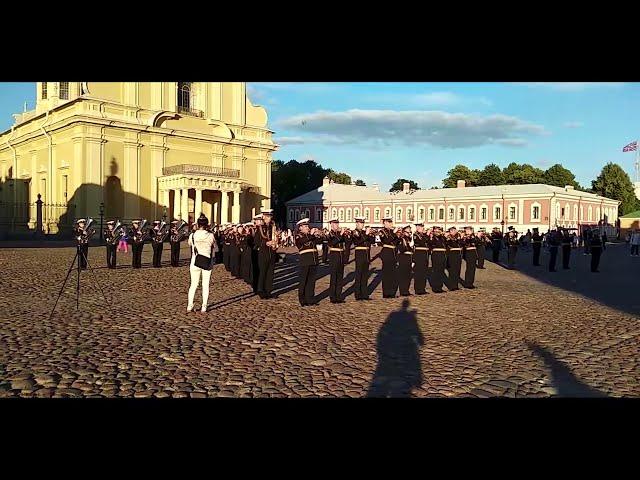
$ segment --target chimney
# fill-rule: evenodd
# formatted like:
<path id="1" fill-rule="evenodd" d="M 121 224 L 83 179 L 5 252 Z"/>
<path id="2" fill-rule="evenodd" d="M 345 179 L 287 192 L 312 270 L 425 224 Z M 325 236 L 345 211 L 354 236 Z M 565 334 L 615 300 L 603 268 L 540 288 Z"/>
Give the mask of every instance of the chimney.
<path id="1" fill-rule="evenodd" d="M 457 183 L 457 188 L 465 188 L 466 185 L 466 181 L 464 180 L 458 180 Z"/>
<path id="2" fill-rule="evenodd" d="M 570 185 L 565 185 L 565 191 L 574 190 L 574 186 Z"/>
<path id="3" fill-rule="evenodd" d="M 410 189 L 410 183 L 406 182 L 404 183 L 403 184 L 403 191 L 404 193 L 408 193 Z"/>
<path id="4" fill-rule="evenodd" d="M 323 186 L 329 185 L 330 184 L 330 180 L 328 176 L 325 176 L 323 179 Z"/>
<path id="5" fill-rule="evenodd" d="M 373 183 L 375 184 L 372 184 L 371 188 L 377 191 L 379 191 L 379 185 L 377 183 Z"/>

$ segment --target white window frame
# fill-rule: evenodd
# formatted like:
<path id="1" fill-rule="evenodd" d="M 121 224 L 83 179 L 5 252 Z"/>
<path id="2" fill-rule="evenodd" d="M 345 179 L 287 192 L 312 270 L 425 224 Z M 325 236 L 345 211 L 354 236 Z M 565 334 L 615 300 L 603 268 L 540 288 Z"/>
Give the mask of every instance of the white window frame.
<path id="1" fill-rule="evenodd" d="M 353 211 L 353 217 L 354 219 L 360 216 L 360 209 L 357 207 L 355 207 Z"/>
<path id="2" fill-rule="evenodd" d="M 538 202 L 534 202 L 531 204 L 530 211 L 530 221 L 533 223 L 540 223 L 541 221 L 541 215 L 542 211 L 541 208 L 541 204 Z M 536 220 L 534 213 L 536 206 L 538 209 L 538 217 Z"/>
<path id="3" fill-rule="evenodd" d="M 380 217 L 381 209 L 378 207 L 377 206 L 374 210 L 374 220 L 375 222 L 379 222 L 380 221 Z"/>
<path id="4" fill-rule="evenodd" d="M 488 205 L 483 203 L 483 204 L 480 205 L 479 212 L 478 221 L 483 223 L 487 223 L 489 221 L 488 210 L 489 212 Z M 484 219 L 482 217 L 482 213 L 483 209 L 486 209 L 486 215 Z"/>
<path id="5" fill-rule="evenodd" d="M 580 204 L 579 211 L 579 219 L 580 221 L 584 221 L 584 207 L 581 205 Z"/>
<path id="6" fill-rule="evenodd" d="M 448 208 L 447 217 L 447 221 L 451 221 L 455 222 L 457 210 L 455 206 L 449 206 Z"/>
<path id="7" fill-rule="evenodd" d="M 364 209 L 364 213 L 365 221 L 368 222 L 370 221 L 370 207 L 369 209 L 368 207 Z"/>
<path id="8" fill-rule="evenodd" d="M 456 210 L 457 210 L 458 217 L 458 221 L 465 221 L 466 215 L 466 209 L 463 205 L 459 205 Z M 462 212 L 462 217 L 460 217 L 460 213 Z"/>
<path id="9" fill-rule="evenodd" d="M 403 211 L 402 207 L 396 207 L 395 218 L 396 220 L 394 221 L 398 222 L 402 222 L 402 219 Z"/>
<path id="10" fill-rule="evenodd" d="M 431 206 L 430 206 L 428 210 L 429 214 L 429 218 L 428 216 L 429 221 L 435 221 L 435 217 L 436 211 L 435 207 Z"/>
<path id="11" fill-rule="evenodd" d="M 467 206 L 467 217 L 469 222 L 477 222 L 477 211 L 476 206 L 473 204 Z"/>
<path id="12" fill-rule="evenodd" d="M 293 208 L 289 208 L 289 222 L 293 222 L 295 218 L 295 212 Z"/>
<path id="13" fill-rule="evenodd" d="M 336 207 L 335 206 L 332 210 L 332 216 L 331 214 L 332 219 L 335 218 L 337 218 L 338 214 L 338 211 Z"/>
<path id="14" fill-rule="evenodd" d="M 518 206 L 516 203 L 512 202 L 508 205 L 508 219 L 510 223 L 513 222 L 517 222 L 518 218 Z M 512 219 L 511 214 L 511 209 L 514 208 L 515 213 Z"/>
<path id="15" fill-rule="evenodd" d="M 343 208 L 339 208 L 338 213 L 338 218 L 339 222 L 344 222 L 345 214 L 345 209 Z"/>
<path id="16" fill-rule="evenodd" d="M 407 207 L 406 210 L 406 220 L 407 222 L 411 222 L 412 220 L 411 215 L 412 217 L 413 212 L 411 207 Z"/>
<path id="17" fill-rule="evenodd" d="M 596 216 L 595 221 L 599 221 L 598 222 L 602 219 L 601 213 L 601 210 L 599 206 L 597 206 L 596 209 Z"/>
<path id="18" fill-rule="evenodd" d="M 346 211 L 346 216 L 345 218 L 346 222 L 352 222 L 352 210 L 351 208 L 347 208 Z"/>
<path id="19" fill-rule="evenodd" d="M 444 206 L 439 206 L 438 209 L 438 215 L 437 220 L 440 221 L 446 221 L 446 210 Z M 442 216 L 441 214 L 442 212 Z"/>
<path id="20" fill-rule="evenodd" d="M 385 218 L 390 218 L 388 217 L 394 218 L 391 215 L 391 207 L 385 207 L 384 214 Z"/>
<path id="21" fill-rule="evenodd" d="M 492 216 L 494 221 L 501 221 L 503 220 L 503 216 L 502 208 L 501 204 L 497 203 L 494 203 L 492 211 Z M 499 209 L 500 214 L 497 218 L 496 213 L 496 209 Z"/>
<path id="22" fill-rule="evenodd" d="M 328 221 L 328 209 L 324 210 L 323 208 L 322 218 L 324 222 Z"/>
<path id="23" fill-rule="evenodd" d="M 591 205 L 589 205 L 588 208 L 588 221 L 591 222 L 592 220 L 593 214 L 593 210 Z"/>
<path id="24" fill-rule="evenodd" d="M 578 206 L 579 205 L 575 204 L 573 206 L 573 220 L 576 221 L 578 220 Z"/>

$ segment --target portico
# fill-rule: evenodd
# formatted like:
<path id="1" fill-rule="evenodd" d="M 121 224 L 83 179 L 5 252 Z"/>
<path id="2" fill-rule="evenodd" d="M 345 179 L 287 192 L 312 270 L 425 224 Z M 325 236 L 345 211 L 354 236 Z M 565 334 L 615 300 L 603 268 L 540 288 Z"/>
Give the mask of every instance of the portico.
<path id="1" fill-rule="evenodd" d="M 163 176 L 158 178 L 158 191 L 170 218 L 190 222 L 195 221 L 202 212 L 209 218 L 210 222 L 217 224 L 236 223 L 250 219 L 255 212 L 255 207 L 251 209 L 251 201 L 247 199 L 248 195 L 259 193 L 258 187 L 249 184 L 240 178 L 240 170 L 198 165 L 183 165 L 163 168 Z M 241 210 L 241 204 L 246 206 Z"/>

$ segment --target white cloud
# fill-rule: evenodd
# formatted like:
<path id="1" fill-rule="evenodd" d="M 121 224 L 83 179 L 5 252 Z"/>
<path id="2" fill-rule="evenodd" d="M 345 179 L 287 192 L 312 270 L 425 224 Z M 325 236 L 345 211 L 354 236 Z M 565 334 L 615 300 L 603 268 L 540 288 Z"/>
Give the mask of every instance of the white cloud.
<path id="1" fill-rule="evenodd" d="M 419 93 L 415 94 L 399 93 L 386 93 L 375 95 L 366 95 L 360 99 L 370 104 L 375 104 L 379 105 L 384 103 L 398 105 L 409 105 L 415 107 L 453 107 L 477 105 L 488 106 L 492 106 L 492 101 L 484 97 L 469 97 L 446 91 L 439 92 Z"/>
<path id="2" fill-rule="evenodd" d="M 584 124 L 583 122 L 575 121 L 569 121 L 571 122 L 566 122 L 562 125 L 566 128 L 579 128 L 585 125 Z"/>
<path id="3" fill-rule="evenodd" d="M 582 91 L 589 89 L 592 89 L 608 87 L 620 87 L 626 84 L 622 82 L 519 82 L 513 84 L 530 87 L 537 87 L 546 88 L 557 91 L 571 92 Z"/>
<path id="4" fill-rule="evenodd" d="M 293 116 L 279 122 L 281 128 L 309 133 L 309 136 L 292 137 L 299 141 L 303 138 L 308 143 L 345 143 L 356 144 L 365 143 L 371 146 L 386 146 L 400 143 L 408 146 L 421 145 L 429 145 L 441 148 L 463 148 L 494 144 L 516 147 L 526 145 L 525 135 L 541 135 L 547 133 L 543 127 L 514 117 L 500 114 L 484 116 L 474 114 L 452 113 L 437 111 L 355 110 L 328 112 L 324 111 Z"/>

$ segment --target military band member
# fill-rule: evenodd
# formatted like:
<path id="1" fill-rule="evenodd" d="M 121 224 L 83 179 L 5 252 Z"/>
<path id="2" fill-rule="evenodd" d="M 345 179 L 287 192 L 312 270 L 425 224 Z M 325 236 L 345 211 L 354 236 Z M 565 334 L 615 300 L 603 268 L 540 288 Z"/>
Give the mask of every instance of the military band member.
<path id="1" fill-rule="evenodd" d="M 328 241 L 328 231 L 325 230 L 327 229 L 323 229 L 323 237 L 324 239 L 322 243 L 322 263 L 327 265 L 328 261 L 328 254 L 329 250 Z"/>
<path id="2" fill-rule="evenodd" d="M 602 238 L 598 229 L 592 229 L 591 236 L 590 244 L 591 258 L 591 272 L 595 273 L 599 273 L 599 265 L 603 249 L 604 242 Z"/>
<path id="3" fill-rule="evenodd" d="M 570 233 L 567 229 L 563 229 L 561 241 L 562 249 L 562 259 L 563 269 L 569 269 L 571 252 L 571 244 L 572 242 Z"/>
<path id="4" fill-rule="evenodd" d="M 388 217 L 383 219 L 383 228 L 380 232 L 380 241 L 382 249 L 379 255 L 382 261 L 382 282 L 383 298 L 395 298 L 398 287 L 397 280 L 397 263 L 396 250 L 399 239 L 392 229 L 392 219 Z"/>
<path id="5" fill-rule="evenodd" d="M 431 256 L 432 270 L 429 282 L 434 293 L 443 293 L 443 286 L 445 277 L 444 273 L 446 262 L 446 252 L 447 248 L 446 241 L 442 228 L 438 226 L 434 226 L 428 241 Z"/>
<path id="6" fill-rule="evenodd" d="M 505 241 L 507 248 L 508 252 L 508 257 L 507 264 L 509 269 L 515 268 L 516 257 L 519 244 L 518 233 L 513 226 L 509 226 L 507 235 Z"/>
<path id="7" fill-rule="evenodd" d="M 491 245 L 491 240 L 486 234 L 486 230 L 484 227 L 479 229 L 477 236 L 478 239 L 477 244 L 477 269 L 485 269 L 484 264 L 486 256 L 486 249 L 488 245 Z"/>
<path id="8" fill-rule="evenodd" d="M 466 226 L 464 229 L 464 234 L 462 238 L 463 252 L 463 256 L 466 266 L 464 279 L 462 283 L 465 288 L 470 289 L 475 289 L 474 285 L 478 253 L 478 246 L 484 241 L 475 235 L 471 226 Z"/>
<path id="9" fill-rule="evenodd" d="M 132 221 L 132 225 L 129 236 L 129 241 L 132 246 L 132 267 L 137 269 L 141 268 L 141 261 L 142 253 L 144 245 L 145 237 L 145 232 L 142 231 L 141 226 L 141 221 L 137 219 Z"/>
<path id="10" fill-rule="evenodd" d="M 164 227 L 161 222 L 157 220 L 153 222 L 153 226 L 151 232 L 151 241 L 153 252 L 153 258 L 152 263 L 155 268 L 161 268 L 161 260 L 165 235 L 165 231 Z"/>
<path id="11" fill-rule="evenodd" d="M 257 294 L 258 290 L 259 272 L 259 246 L 256 242 L 255 235 L 258 229 L 262 224 L 262 215 L 256 215 L 253 220 L 254 222 L 254 228 L 251 237 L 251 247 L 252 269 L 252 283 L 251 283 L 254 294 Z"/>
<path id="12" fill-rule="evenodd" d="M 273 215 L 273 210 L 269 209 L 262 212 L 263 221 L 263 225 L 259 226 L 255 235 L 254 239 L 259 249 L 258 255 L 259 261 L 259 278 L 257 288 L 257 292 L 261 299 L 265 299 L 272 298 L 273 281 L 275 265 L 277 257 L 277 242 L 274 242 L 276 227 L 272 221 Z"/>
<path id="13" fill-rule="evenodd" d="M 447 249 L 447 257 L 446 261 L 448 276 L 448 280 L 447 287 L 449 291 L 459 290 L 462 256 L 462 241 L 456 227 L 449 227 L 445 241 Z"/>
<path id="14" fill-rule="evenodd" d="M 494 263 L 499 263 L 500 252 L 502 248 L 503 240 L 503 235 L 500 231 L 498 227 L 494 227 L 490 237 L 492 244 L 492 259 Z"/>
<path id="15" fill-rule="evenodd" d="M 413 244 L 411 232 L 411 226 L 407 225 L 402 230 L 399 238 L 398 247 L 398 282 L 399 292 L 401 296 L 410 296 L 410 290 L 413 256 Z"/>
<path id="16" fill-rule="evenodd" d="M 253 238 L 251 232 L 251 223 L 245 223 L 243 226 L 243 233 L 240 242 L 241 257 L 240 261 L 241 265 L 241 277 L 248 285 L 252 285 L 252 250 Z"/>
<path id="17" fill-rule="evenodd" d="M 215 254 L 215 260 L 217 264 L 222 263 L 222 257 L 223 245 L 224 241 L 220 225 L 216 225 L 214 229 L 213 228 L 214 239 L 216 243 L 218 248 Z"/>
<path id="18" fill-rule="evenodd" d="M 120 237 L 120 232 L 114 232 L 115 225 L 115 221 L 107 221 L 107 227 L 104 232 L 104 236 L 106 244 L 107 266 L 110 269 L 116 269 L 116 259 L 117 247 Z"/>
<path id="19" fill-rule="evenodd" d="M 329 295 L 331 303 L 344 303 L 342 296 L 344 269 L 344 245 L 346 238 L 345 230 L 340 230 L 338 218 L 335 218 L 330 220 L 330 231 L 328 235 L 330 278 Z"/>
<path id="20" fill-rule="evenodd" d="M 88 251 L 89 243 L 89 238 L 85 229 L 86 225 L 86 219 L 82 218 L 76 221 L 76 225 L 74 229 L 74 236 L 76 240 L 77 244 L 80 248 L 80 253 L 78 261 L 82 270 L 87 270 Z"/>
<path id="21" fill-rule="evenodd" d="M 223 235 L 224 239 L 223 250 L 223 263 L 227 271 L 231 272 L 231 266 L 230 262 L 231 256 L 231 232 L 229 226 L 225 224 L 225 227 Z"/>
<path id="22" fill-rule="evenodd" d="M 242 230 L 242 228 L 238 226 L 234 226 L 231 232 L 229 240 L 230 244 L 229 248 L 230 250 L 230 257 L 229 261 L 231 274 L 236 278 L 240 278 L 240 260 L 241 256 L 240 245 L 240 237 Z"/>
<path id="23" fill-rule="evenodd" d="M 533 266 L 540 266 L 540 256 L 542 244 L 542 237 L 539 233 L 539 229 L 536 227 L 534 227 L 532 236 L 533 258 Z"/>
<path id="24" fill-rule="evenodd" d="M 318 259 L 318 252 L 316 245 L 322 240 L 316 235 L 316 229 L 310 231 L 309 224 L 309 218 L 305 218 L 297 222 L 297 232 L 294 238 L 296 246 L 299 252 L 299 282 L 298 293 L 299 301 L 301 306 L 309 306 L 316 305 L 315 296 L 315 288 Z"/>
<path id="25" fill-rule="evenodd" d="M 355 249 L 355 270 L 354 295 L 356 300 L 370 300 L 368 292 L 368 285 L 370 258 L 370 246 L 375 243 L 375 236 L 372 235 L 369 228 L 364 229 L 364 218 L 356 217 L 356 227 L 352 235 L 352 239 Z"/>
<path id="26" fill-rule="evenodd" d="M 174 267 L 178 267 L 180 258 L 180 244 L 185 238 L 188 230 L 188 226 L 185 222 L 181 228 L 179 220 L 175 220 L 171 222 L 170 232 L 170 236 L 171 266 Z"/>
<path id="27" fill-rule="evenodd" d="M 549 246 L 550 257 L 549 266 L 549 272 L 556 272 L 556 262 L 558 251 L 561 241 L 561 233 L 559 227 L 557 230 L 551 231 L 547 234 L 547 243 Z"/>
<path id="28" fill-rule="evenodd" d="M 413 236 L 414 246 L 413 263 L 414 261 L 414 292 L 418 295 L 422 295 L 426 294 L 427 271 L 429 259 L 428 250 L 428 236 L 424 230 L 424 223 L 416 223 L 416 232 Z"/>

